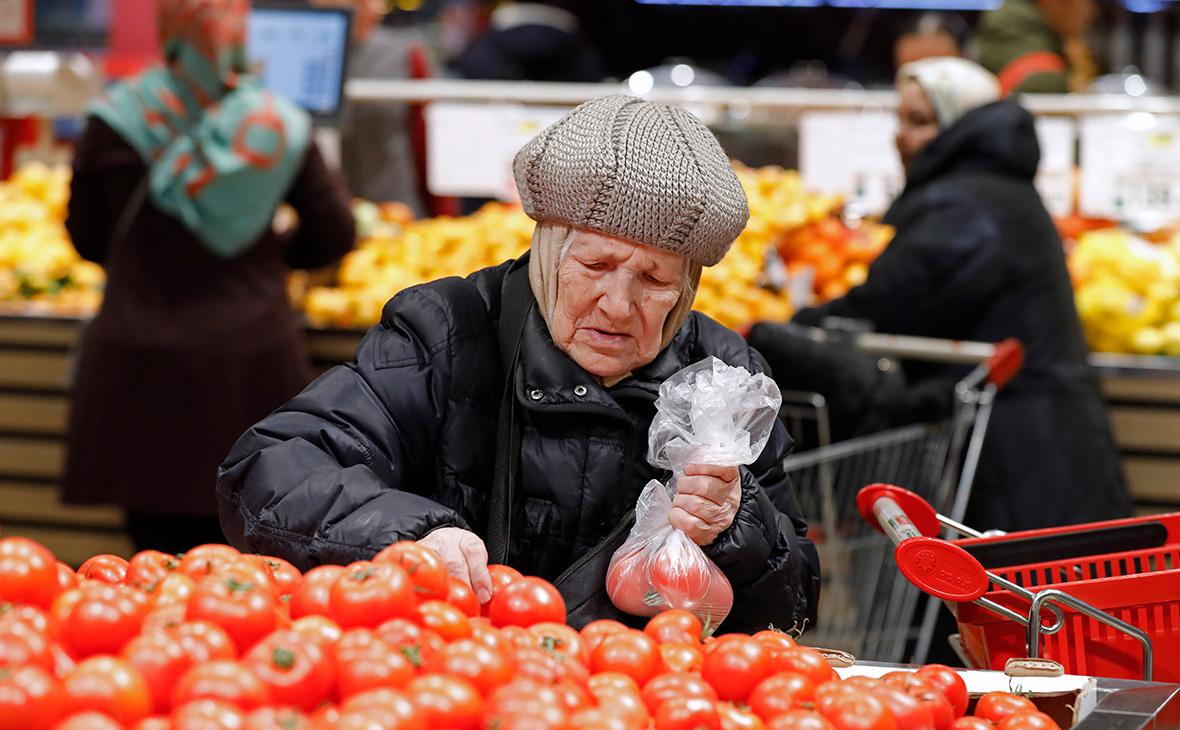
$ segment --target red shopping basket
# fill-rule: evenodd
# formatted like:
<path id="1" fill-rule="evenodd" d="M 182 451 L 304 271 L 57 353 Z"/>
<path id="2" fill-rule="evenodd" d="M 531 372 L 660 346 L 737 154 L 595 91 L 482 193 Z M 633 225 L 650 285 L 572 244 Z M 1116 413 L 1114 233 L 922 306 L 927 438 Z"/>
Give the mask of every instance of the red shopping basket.
<path id="1" fill-rule="evenodd" d="M 1055 660 L 1071 673 L 1094 676 L 1180 682 L 1180 513 L 948 541 L 936 539 L 940 525 L 965 533 L 979 534 L 936 514 L 928 504 L 907 490 L 887 485 L 872 485 L 861 490 L 857 502 L 863 517 L 896 542 L 895 556 L 902 573 L 923 591 L 947 601 L 955 612 L 964 648 L 973 665 L 1002 670 L 1010 657 L 1040 657 Z"/>

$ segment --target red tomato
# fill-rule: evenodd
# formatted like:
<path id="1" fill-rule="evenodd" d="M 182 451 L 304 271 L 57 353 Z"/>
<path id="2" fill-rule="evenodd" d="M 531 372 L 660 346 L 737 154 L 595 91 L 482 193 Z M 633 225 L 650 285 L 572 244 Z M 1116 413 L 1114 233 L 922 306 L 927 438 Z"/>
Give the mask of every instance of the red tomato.
<path id="1" fill-rule="evenodd" d="M 92 711 L 88 711 L 70 715 L 55 726 L 53 730 L 123 730 L 123 726 L 106 714 Z"/>
<path id="2" fill-rule="evenodd" d="M 1060 726 L 1047 714 L 1037 711 L 1021 711 L 1010 715 L 998 724 L 998 730 L 1060 730 Z"/>
<path id="3" fill-rule="evenodd" d="M 245 727 L 245 714 L 240 708 L 228 703 L 207 699 L 192 702 L 177 708 L 170 718 L 172 730 L 239 730 Z"/>
<path id="4" fill-rule="evenodd" d="M 153 585 L 151 590 L 146 593 L 152 597 L 154 606 L 158 608 L 172 606 L 187 606 L 188 601 L 196 589 L 196 582 L 189 576 L 179 573 L 173 573 L 165 576 Z"/>
<path id="5" fill-rule="evenodd" d="M 129 564 L 127 560 L 115 555 L 103 554 L 94 556 L 85 561 L 77 572 L 79 578 L 113 584 L 119 584 L 123 582 L 128 570 Z"/>
<path id="6" fill-rule="evenodd" d="M 989 692 L 981 697 L 977 703 L 974 712 L 975 716 L 998 724 L 1009 716 L 1021 711 L 1037 711 L 1034 703 L 1023 697 L 1005 692 Z"/>
<path id="7" fill-rule="evenodd" d="M 794 710 L 776 718 L 766 725 L 766 730 L 835 730 L 832 724 L 819 713 L 809 710 Z"/>
<path id="8" fill-rule="evenodd" d="M 314 730 L 310 720 L 302 713 L 292 708 L 279 708 L 268 707 L 255 710 L 245 717 L 245 730 Z"/>
<path id="9" fill-rule="evenodd" d="M 195 620 L 167 629 L 167 633 L 175 639 L 196 664 L 217 660 L 229 660 L 237 656 L 237 649 L 232 639 L 226 631 L 216 624 L 207 621 Z"/>
<path id="10" fill-rule="evenodd" d="M 744 702 L 755 687 L 772 672 L 771 654 L 763 644 L 748 637 L 736 638 L 720 640 L 715 648 L 705 653 L 701 671 L 702 675 L 717 691 L 721 699 Z"/>
<path id="11" fill-rule="evenodd" d="M 765 730 L 765 726 L 761 718 L 755 713 L 749 709 L 729 702 L 722 702 L 717 704 L 718 713 L 721 721 L 721 730 Z"/>
<path id="12" fill-rule="evenodd" d="M 104 712 L 125 725 L 134 724 L 151 713 L 152 702 L 148 684 L 139 671 L 123 660 L 107 656 L 97 656 L 81 662 L 65 677 L 63 682 L 70 709 L 75 712 L 90 711 Z"/>
<path id="13" fill-rule="evenodd" d="M 154 550 L 145 550 L 134 555 L 129 562 L 124 579 L 124 584 L 146 592 L 151 593 L 156 585 L 180 566 L 180 559 L 176 556 Z"/>
<path id="14" fill-rule="evenodd" d="M 172 698 L 173 706 L 177 708 L 194 701 L 204 699 L 213 699 L 233 705 L 245 711 L 249 711 L 269 703 L 269 694 L 266 686 L 261 680 L 242 664 L 232 661 L 218 660 L 197 665 L 184 674 L 175 685 Z"/>
<path id="15" fill-rule="evenodd" d="M 650 713 L 656 714 L 663 703 L 674 698 L 681 698 L 692 697 L 701 698 L 714 702 L 718 699 L 716 691 L 698 675 L 682 673 L 665 673 L 654 677 L 644 686 L 641 696 Z"/>
<path id="16" fill-rule="evenodd" d="M 581 686 L 585 686 L 589 677 L 589 672 L 582 663 L 561 655 L 532 646 L 511 646 L 507 652 L 517 678 L 527 678 L 544 685 L 556 685 L 568 679 Z"/>
<path id="17" fill-rule="evenodd" d="M 628 627 L 620 622 L 609 619 L 599 619 L 591 622 L 584 626 L 580 632 L 588 656 L 592 656 L 595 650 L 605 637 L 611 634 L 631 631 Z"/>
<path id="18" fill-rule="evenodd" d="M 388 563 L 400 566 L 406 570 L 414 587 L 415 594 L 421 601 L 434 600 L 445 601 L 449 593 L 449 577 L 444 561 L 438 553 L 431 549 L 412 541 L 404 541 L 390 544 L 371 559 L 375 563 Z"/>
<path id="19" fill-rule="evenodd" d="M 341 705 L 342 716 L 339 724 L 330 726 L 336 730 L 351 730 L 354 726 L 358 730 L 416 730 L 428 730 L 425 719 L 406 694 L 389 689 L 375 689 L 350 698 Z M 349 725 L 350 720 L 349 716 L 360 718 L 370 718 L 370 722 L 363 724 Z M 316 725 L 317 728 L 326 726 L 322 723 Z M 376 720 L 377 725 L 372 724 L 372 720 Z"/>
<path id="20" fill-rule="evenodd" d="M 329 699 L 335 685 L 335 665 L 318 644 L 304 641 L 299 633 L 288 630 L 276 632 L 263 639 L 243 657 L 243 662 L 266 687 L 272 703 L 309 711 Z"/>
<path id="21" fill-rule="evenodd" d="M 467 680 L 457 677 L 433 675 L 416 678 L 407 688 L 407 696 L 419 712 L 427 727 L 454 730 L 475 730 L 479 727 L 483 709 L 483 701 L 478 690 Z"/>
<path id="22" fill-rule="evenodd" d="M 18 604 L 26 604 L 44 608 L 48 607 L 61 590 L 58 575 L 58 561 L 48 549 L 33 540 L 21 537 L 0 538 L 0 600 Z"/>
<path id="23" fill-rule="evenodd" d="M 154 713 L 167 714 L 172 708 L 171 702 L 173 689 L 182 675 L 194 666 L 195 662 L 176 638 L 167 632 L 156 632 L 141 635 L 135 638 L 123 648 L 121 655 L 130 665 L 139 671 L 147 683 L 152 702 Z"/>
<path id="24" fill-rule="evenodd" d="M 839 678 L 822 654 L 810 648 L 797 646 L 793 648 L 781 650 L 774 652 L 771 658 L 772 670 L 777 673 L 797 673 L 808 677 L 817 687 L 823 683 Z"/>
<path id="25" fill-rule="evenodd" d="M 243 578 L 243 573 L 236 569 L 224 568 L 221 574 L 201 580 L 187 603 L 186 615 L 189 620 L 207 620 L 223 628 L 233 640 L 237 648 L 243 651 L 251 647 L 260 639 L 275 630 L 278 624 L 277 601 L 271 588 Z"/>
<path id="26" fill-rule="evenodd" d="M 332 586 L 345 571 L 344 566 L 332 565 L 323 565 L 312 569 L 303 575 L 299 585 L 291 595 L 290 607 L 292 617 L 297 619 L 309 615 L 330 615 L 330 596 Z"/>
<path id="27" fill-rule="evenodd" d="M 21 606 L 4 602 L 0 607 L 0 626 L 16 624 L 22 624 L 35 632 L 48 637 L 51 633 L 51 625 L 49 614 L 43 609 L 27 605 Z"/>
<path id="28" fill-rule="evenodd" d="M 850 691 L 837 696 L 829 705 L 820 707 L 820 713 L 837 730 L 897 730 L 897 724 L 885 703 L 873 695 L 857 691 Z"/>
<path id="29" fill-rule="evenodd" d="M 176 569 L 198 581 L 216 574 L 226 567 L 238 562 L 242 559 L 241 553 L 231 546 L 220 544 L 204 544 L 193 548 L 180 556 L 180 563 Z"/>
<path id="30" fill-rule="evenodd" d="M 119 585 L 109 585 L 96 581 L 64 593 L 54 602 L 52 613 L 58 623 L 61 644 L 75 659 L 99 654 L 117 654 L 123 646 L 138 634 L 148 609 L 147 599 L 136 590 Z"/>
<path id="31" fill-rule="evenodd" d="M 528 630 L 531 635 L 536 638 L 537 645 L 543 649 L 583 663 L 587 663 L 588 657 L 583 640 L 578 631 L 563 623 L 549 622 L 543 622 L 532 625 Z"/>
<path id="32" fill-rule="evenodd" d="M 486 697 L 495 689 L 511 680 L 513 673 L 513 666 L 504 655 L 478 642 L 471 640 L 462 640 L 450 644 L 434 655 L 424 666 L 425 671 L 438 674 L 445 674 L 464 678 L 472 683 Z"/>
<path id="33" fill-rule="evenodd" d="M 643 545 L 635 547 L 628 552 L 612 559 L 606 577 L 606 587 L 608 595 L 615 606 L 626 613 L 639 616 L 652 614 L 653 605 L 648 603 L 649 593 L 652 594 L 657 604 L 662 603 L 662 599 L 653 593 L 649 573 L 650 555 Z"/>
<path id="34" fill-rule="evenodd" d="M 57 574 L 59 593 L 77 587 L 78 583 L 78 576 L 72 567 L 60 561 L 57 564 Z"/>
<path id="35" fill-rule="evenodd" d="M 650 637 L 640 631 L 629 630 L 607 635 L 592 653 L 591 668 L 594 673 L 616 671 L 626 674 L 631 677 L 641 686 L 659 672 L 661 661 L 657 645 Z"/>
<path id="36" fill-rule="evenodd" d="M 134 730 L 172 730 L 172 725 L 171 721 L 168 717 L 160 716 L 152 716 L 142 720 L 134 726 Z"/>
<path id="37" fill-rule="evenodd" d="M 488 566 L 489 573 L 492 585 L 493 599 L 495 594 L 513 582 L 523 577 L 520 572 L 506 565 L 493 564 Z M 481 616 L 487 616 L 491 602 L 490 598 L 489 601 L 481 605 Z"/>
<path id="38" fill-rule="evenodd" d="M 994 730 L 995 726 L 989 721 L 972 716 L 968 717 L 963 717 L 956 719 L 952 726 L 952 730 Z"/>
<path id="39" fill-rule="evenodd" d="M 605 688 L 592 691 L 600 708 L 623 720 L 632 728 L 648 728 L 650 721 L 650 715 L 638 692 L 614 688 Z"/>
<path id="40" fill-rule="evenodd" d="M 656 551 L 651 557 L 649 568 L 652 587 L 672 605 L 698 605 L 709 590 L 713 579 L 707 562 L 702 560 L 686 560 L 686 555 L 682 550 L 665 547 Z"/>
<path id="41" fill-rule="evenodd" d="M 627 723 L 621 718 L 615 716 L 605 710 L 598 708 L 592 708 L 577 712 L 570 717 L 570 726 L 579 730 L 631 730 Z"/>
<path id="42" fill-rule="evenodd" d="M 251 555 L 246 557 L 264 568 L 271 574 L 274 584 L 281 596 L 292 595 L 299 587 L 303 579 L 302 573 L 289 562 L 281 558 L 261 555 Z"/>
<path id="43" fill-rule="evenodd" d="M 330 596 L 331 616 L 344 628 L 377 626 L 392 618 L 412 618 L 416 616 L 417 599 L 408 573 L 400 566 L 387 563 L 377 564 L 360 560 L 348 566 L 345 572 L 332 586 Z"/>
<path id="44" fill-rule="evenodd" d="M 497 689 L 487 699 L 483 720 L 485 727 L 494 728 L 505 726 L 514 726 L 522 720 L 527 721 L 527 727 L 548 728 L 564 728 L 569 721 L 565 705 L 558 691 L 551 687 L 538 684 L 529 680 L 518 679 Z"/>
<path id="45" fill-rule="evenodd" d="M 467 617 L 461 610 L 446 602 L 435 600 L 429 600 L 420 604 L 417 609 L 417 614 L 419 623 L 441 636 L 444 640 L 449 641 L 471 638 L 473 631 Z"/>
<path id="46" fill-rule="evenodd" d="M 472 618 L 480 616 L 480 605 L 474 592 L 468 584 L 453 577 L 448 577 L 448 593 L 446 601 L 458 608 L 468 617 Z"/>
<path id="47" fill-rule="evenodd" d="M 898 730 L 936 730 L 932 713 L 928 706 L 919 700 L 903 691 L 890 686 L 882 686 L 872 691 L 874 696 L 883 701 L 893 715 Z"/>
<path id="48" fill-rule="evenodd" d="M 50 672 L 54 671 L 55 661 L 51 642 L 45 634 L 20 621 L 13 620 L 0 623 L 0 667 L 14 667 L 37 666 Z"/>
<path id="49" fill-rule="evenodd" d="M 701 651 L 696 645 L 680 643 L 660 643 L 659 649 L 664 667 L 669 672 L 699 672 L 703 662 L 703 656 Z"/>
<path id="50" fill-rule="evenodd" d="M 801 709 L 804 703 L 810 703 L 815 693 L 815 685 L 806 676 L 794 674 L 775 674 L 761 681 L 749 694 L 748 703 L 751 710 L 764 720 L 769 721 L 794 709 Z"/>
<path id="51" fill-rule="evenodd" d="M 689 611 L 681 609 L 672 609 L 660 613 L 650 619 L 643 631 L 661 644 L 670 643 L 699 644 L 702 639 L 703 628 L 700 620 Z"/>
<path id="52" fill-rule="evenodd" d="M 946 696 L 927 680 L 916 675 L 908 678 L 906 693 L 920 701 L 930 712 L 936 730 L 949 730 L 955 718 L 953 709 Z"/>
<path id="53" fill-rule="evenodd" d="M 784 632 L 776 630 L 763 630 L 752 635 L 753 638 L 763 644 L 773 652 L 785 651 L 798 645 L 789 635 Z"/>
<path id="54" fill-rule="evenodd" d="M 63 713 L 66 706 L 66 695 L 62 684 L 46 669 L 35 666 L 0 668 L 0 730 L 48 730 Z"/>
<path id="55" fill-rule="evenodd" d="M 488 616 L 496 627 L 515 626 L 528 627 L 538 623 L 549 622 L 564 623 L 566 619 L 566 609 L 564 599 L 553 585 L 543 579 L 534 577 L 521 577 L 495 593 L 491 599 Z"/>
<path id="56" fill-rule="evenodd" d="M 323 616 L 305 616 L 294 621 L 289 628 L 299 634 L 304 640 L 315 643 L 325 650 L 329 650 L 339 641 L 343 634 L 343 630 L 332 620 Z"/>
<path id="57" fill-rule="evenodd" d="M 337 696 L 342 700 L 374 689 L 385 688 L 399 689 L 407 686 L 415 676 L 415 669 L 402 651 L 392 648 L 369 629 L 355 629 L 346 633 L 335 646 L 335 659 L 337 667 Z"/>
<path id="58" fill-rule="evenodd" d="M 944 695 L 950 704 L 955 717 L 962 717 L 966 712 L 968 704 L 968 692 L 964 681 L 957 671 L 944 665 L 933 664 L 922 667 L 915 672 L 916 677 L 926 680 Z"/>
<path id="59" fill-rule="evenodd" d="M 654 730 L 721 730 L 721 720 L 714 702 L 708 699 L 689 697 L 672 698 L 661 705 L 654 719 Z"/>
<path id="60" fill-rule="evenodd" d="M 392 648 L 400 652 L 417 668 L 421 666 L 444 647 L 445 643 L 438 635 L 407 620 L 395 618 L 377 627 L 375 633 Z"/>

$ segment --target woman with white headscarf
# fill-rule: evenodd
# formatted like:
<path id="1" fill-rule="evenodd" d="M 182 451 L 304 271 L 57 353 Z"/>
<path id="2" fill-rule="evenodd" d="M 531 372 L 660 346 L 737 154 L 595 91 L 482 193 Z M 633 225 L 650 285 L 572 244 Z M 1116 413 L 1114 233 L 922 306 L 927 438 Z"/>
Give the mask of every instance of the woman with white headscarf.
<path id="1" fill-rule="evenodd" d="M 906 172 L 906 186 L 884 219 L 897 228 L 894 241 L 871 267 L 866 282 L 838 300 L 799 313 L 794 320 L 809 325 L 830 316 L 869 320 L 881 332 L 991 342 L 1016 337 L 1026 348 L 1026 364 L 997 400 L 965 522 L 980 528 L 1027 529 L 1126 516 L 1130 508 L 1103 403 L 1090 370 L 1059 235 L 1033 184 L 1040 153 L 1032 115 L 1012 101 L 1000 101 L 997 79 L 977 64 L 958 58 L 931 58 L 904 65 L 897 74 L 899 126 L 896 141 Z"/>

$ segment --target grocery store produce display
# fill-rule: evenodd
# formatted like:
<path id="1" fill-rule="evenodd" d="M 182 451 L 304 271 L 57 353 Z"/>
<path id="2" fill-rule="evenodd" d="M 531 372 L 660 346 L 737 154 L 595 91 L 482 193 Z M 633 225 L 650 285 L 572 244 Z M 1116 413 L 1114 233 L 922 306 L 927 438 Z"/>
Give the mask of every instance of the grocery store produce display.
<path id="1" fill-rule="evenodd" d="M 303 574 L 282 559 L 242 554 L 226 545 L 201 545 L 178 557 L 148 550 L 127 559 L 98 555 L 74 572 L 38 543 L 19 537 L 0 538 L 0 730 L 132 728 L 139 730 L 249 729 L 382 730 L 747 730 L 967 730 L 973 728 L 1040 730 L 1059 727 L 1025 698 L 999 692 L 980 697 L 970 718 L 967 687 L 958 673 L 937 664 L 876 678 L 841 678 L 820 653 L 776 630 L 708 637 L 692 613 L 673 610 L 656 615 L 641 632 L 610 620 L 594 621 L 578 631 L 566 625 L 564 600 L 549 582 L 492 565 L 495 590 L 482 607 L 466 584 L 449 577 L 441 557 L 415 542 L 395 543 L 365 562 L 315 568 Z"/>

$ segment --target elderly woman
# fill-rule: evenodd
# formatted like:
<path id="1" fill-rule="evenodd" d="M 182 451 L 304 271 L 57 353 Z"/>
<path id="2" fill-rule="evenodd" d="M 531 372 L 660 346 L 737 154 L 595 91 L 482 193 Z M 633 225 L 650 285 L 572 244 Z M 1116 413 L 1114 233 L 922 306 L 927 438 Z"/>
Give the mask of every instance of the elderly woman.
<path id="1" fill-rule="evenodd" d="M 368 558 L 394 540 L 418 540 L 443 554 L 451 574 L 471 584 L 481 602 L 490 598 L 489 558 L 553 581 L 564 595 L 573 626 L 606 616 L 634 622 L 611 605 L 603 587 L 607 562 L 628 532 L 637 495 L 650 479 L 665 476 L 646 463 L 646 441 L 659 385 L 671 374 L 708 356 L 758 372 L 764 362 L 738 335 L 690 309 L 702 268 L 720 262 L 749 217 L 743 190 L 715 139 L 698 120 L 683 110 L 626 97 L 607 97 L 586 103 L 537 136 L 516 156 L 515 177 L 524 208 L 538 223 L 530 252 L 515 262 L 405 290 L 386 305 L 382 322 L 365 337 L 354 363 L 335 368 L 239 439 L 218 480 L 223 529 L 238 548 L 283 556 L 301 567 Z M 679 482 L 672 519 L 728 575 L 736 601 L 725 627 L 735 630 L 801 625 L 815 613 L 818 595 L 818 561 L 781 465 L 791 443 L 780 423 L 760 459 L 748 468 L 691 466 Z"/>
<path id="2" fill-rule="evenodd" d="M 1000 88 L 994 76 L 969 60 L 936 57 L 904 65 L 898 72 L 899 112 L 898 150 L 906 169 L 907 185 L 884 219 L 896 227 L 895 239 L 870 269 L 867 281 L 840 299 L 796 315 L 795 321 L 810 324 L 831 316 L 870 320 L 880 332 L 993 342 L 1017 337 L 1027 349 L 1024 368 L 997 399 L 967 513 L 967 523 L 980 528 L 1027 529 L 1126 516 L 1129 506 L 1105 410 L 1090 369 L 1060 238 L 1034 186 L 1040 151 L 1032 116 L 1014 102 L 997 102 Z"/>

